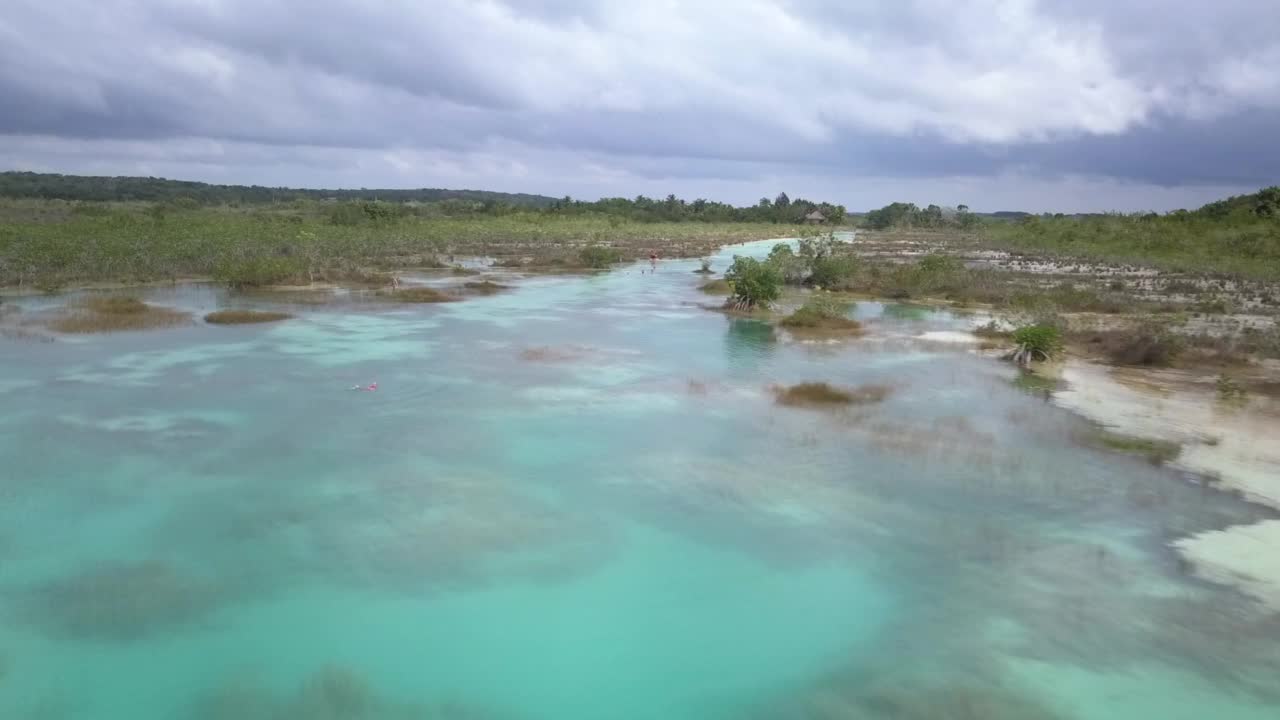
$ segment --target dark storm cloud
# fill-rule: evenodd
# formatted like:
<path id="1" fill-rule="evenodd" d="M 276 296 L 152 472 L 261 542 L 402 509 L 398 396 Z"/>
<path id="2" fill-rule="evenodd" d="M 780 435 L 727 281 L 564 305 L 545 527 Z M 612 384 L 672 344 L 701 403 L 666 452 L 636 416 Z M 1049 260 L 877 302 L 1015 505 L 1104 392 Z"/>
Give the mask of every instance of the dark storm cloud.
<path id="1" fill-rule="evenodd" d="M 556 193 L 566 177 L 651 180 L 696 178 L 740 184 L 808 174 L 829 186 L 873 176 L 919 181 L 950 177 L 1091 177 L 1158 186 L 1212 184 L 1250 186 L 1276 182 L 1280 156 L 1274 129 L 1280 121 L 1279 4 L 1235 0 L 1176 8 L 1155 0 L 1035 2 L 1031 0 L 907 0 L 897 3 L 797 0 L 619 3 L 602 0 L 455 0 L 361 3 L 352 0 L 67 2 L 16 0 L 0 16 L 0 127 L 11 161 L 32 166 L 87 167 L 133 153 L 149 162 L 235 174 L 235 167 L 261 169 L 253 157 L 289 157 L 280 167 L 309 167 L 331 161 L 356 186 L 388 175 L 416 185 L 465 176 L 469 166 L 521 178 L 527 189 Z M 303 175 L 287 182 L 313 184 Z"/>

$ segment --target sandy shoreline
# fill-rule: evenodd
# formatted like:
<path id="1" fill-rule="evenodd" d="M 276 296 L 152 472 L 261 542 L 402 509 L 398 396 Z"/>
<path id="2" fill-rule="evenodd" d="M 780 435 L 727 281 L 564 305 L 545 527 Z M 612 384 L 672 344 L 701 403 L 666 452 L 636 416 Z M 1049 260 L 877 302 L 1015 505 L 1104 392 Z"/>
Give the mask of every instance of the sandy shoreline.
<path id="1" fill-rule="evenodd" d="M 1180 443 L 1184 449 L 1172 465 L 1216 479 L 1219 487 L 1237 492 L 1252 501 L 1280 509 L 1280 420 L 1280 403 L 1273 398 L 1252 396 L 1239 403 L 1222 402 L 1211 385 L 1196 377 L 1179 372 L 1112 368 L 1070 359 L 1063 367 L 1061 375 L 1069 387 L 1054 394 L 1054 402 L 1118 432 Z M 1234 526 L 1189 537 L 1172 543 L 1174 548 L 1192 564 L 1199 578 L 1232 586 L 1263 603 L 1269 610 L 1280 612 L 1280 520 L 1268 520 L 1260 523 Z"/>

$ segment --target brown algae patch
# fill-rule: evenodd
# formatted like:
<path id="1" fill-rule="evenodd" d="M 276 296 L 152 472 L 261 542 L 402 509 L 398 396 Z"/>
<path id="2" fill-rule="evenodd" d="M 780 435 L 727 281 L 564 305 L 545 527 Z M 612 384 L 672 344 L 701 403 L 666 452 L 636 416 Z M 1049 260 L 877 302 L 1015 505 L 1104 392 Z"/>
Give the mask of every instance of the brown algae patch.
<path id="1" fill-rule="evenodd" d="M 344 666 L 330 665 L 317 670 L 293 693 L 278 694 L 264 687 L 248 674 L 230 679 L 196 703 L 191 716 L 200 720 L 392 720 L 484 720 L 496 717 L 486 711 L 450 702 L 427 705 L 390 700 L 382 696 L 364 676 Z"/>
<path id="2" fill-rule="evenodd" d="M 159 561 L 127 564 L 113 564 L 91 567 L 80 573 L 50 581 L 34 589 L 27 598 L 26 617 L 35 624 L 57 635 L 94 640 L 125 641 L 172 629 L 204 618 L 220 605 L 225 596 L 216 584 Z"/>
<path id="3" fill-rule="evenodd" d="M 223 310 L 207 314 L 203 317 L 206 323 L 224 325 L 251 324 L 276 322 L 292 318 L 293 316 L 287 313 L 266 311 L 246 310 Z"/>
<path id="4" fill-rule="evenodd" d="M 417 286 L 379 292 L 376 297 L 393 302 L 422 304 L 452 302 L 458 299 L 437 289 L 423 286 Z"/>
<path id="5" fill-rule="evenodd" d="M 90 297 L 73 306 L 69 306 L 63 314 L 51 321 L 49 325 L 53 330 L 64 333 L 81 334 L 144 330 L 187 325 L 191 322 L 191 314 L 167 308 L 151 305 L 132 297 L 108 296 L 104 297 Z"/>
<path id="6" fill-rule="evenodd" d="M 539 363 L 562 363 L 582 361 L 590 359 L 599 355 L 598 351 L 592 348 L 581 346 L 539 346 L 522 349 L 519 354 L 520 359 L 526 362 Z"/>
<path id="7" fill-rule="evenodd" d="M 788 386 L 775 386 L 771 388 L 777 404 L 793 407 L 830 407 L 879 403 L 888 397 L 891 391 L 889 387 L 881 385 L 866 385 L 855 388 L 844 388 L 836 387 L 824 382 L 806 382 Z"/>

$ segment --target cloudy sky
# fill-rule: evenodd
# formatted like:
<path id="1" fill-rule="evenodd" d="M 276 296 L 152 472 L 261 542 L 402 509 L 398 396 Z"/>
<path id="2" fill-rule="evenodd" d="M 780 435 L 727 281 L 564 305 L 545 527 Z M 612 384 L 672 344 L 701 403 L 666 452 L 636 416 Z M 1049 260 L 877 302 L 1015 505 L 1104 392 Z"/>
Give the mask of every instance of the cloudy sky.
<path id="1" fill-rule="evenodd" d="M 864 209 L 899 200 L 1000 209 L 1055 210 L 1172 209 L 1280 182 L 1280 1 L 1264 0 L 627 0 L 0 0 L 0 168 L 99 174 L 140 174 L 220 182 L 319 187 L 463 187 L 584 197 L 680 194 L 744 203 L 781 191 Z"/>

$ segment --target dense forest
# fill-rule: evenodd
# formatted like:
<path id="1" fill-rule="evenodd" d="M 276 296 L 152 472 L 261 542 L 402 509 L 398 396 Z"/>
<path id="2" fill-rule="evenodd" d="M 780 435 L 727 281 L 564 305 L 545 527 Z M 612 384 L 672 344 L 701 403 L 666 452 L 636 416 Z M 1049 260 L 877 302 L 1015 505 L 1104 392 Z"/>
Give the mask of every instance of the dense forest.
<path id="1" fill-rule="evenodd" d="M 147 202 L 169 205 L 177 208 L 222 205 L 265 205 L 302 201 L 335 202 L 334 215 L 369 213 L 377 215 L 502 215 L 533 211 L 562 216 L 602 215 L 638 222 L 740 222 L 799 223 L 816 210 L 826 223 L 838 224 L 844 221 L 847 213 L 842 205 L 789 198 L 785 192 L 745 208 L 703 199 L 689 201 L 670 195 L 661 200 L 640 195 L 634 198 L 606 198 L 594 201 L 473 190 L 423 189 L 308 189 L 256 186 L 223 185 L 145 177 L 101 177 L 19 172 L 0 172 L 0 197 L 96 202 Z"/>

